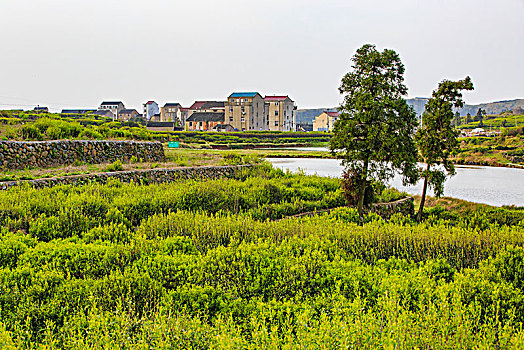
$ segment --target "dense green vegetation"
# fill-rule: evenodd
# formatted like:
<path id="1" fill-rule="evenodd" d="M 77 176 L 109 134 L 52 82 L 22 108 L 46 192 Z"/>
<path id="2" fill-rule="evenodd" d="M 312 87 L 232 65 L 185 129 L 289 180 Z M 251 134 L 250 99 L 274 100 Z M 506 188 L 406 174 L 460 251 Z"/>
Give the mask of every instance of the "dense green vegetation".
<path id="1" fill-rule="evenodd" d="M 239 149 L 259 147 L 305 145 L 309 146 L 324 145 L 328 142 L 331 136 L 325 133 L 257 132 L 231 132 L 225 133 L 205 132 L 154 131 L 134 122 L 113 121 L 109 118 L 88 115 L 79 117 L 65 116 L 50 113 L 32 114 L 22 113 L 18 115 L 10 114 L 4 117 L 0 117 L 0 139 L 9 140 L 45 140 L 68 139 L 118 139 L 141 140 L 155 140 L 163 142 L 174 140 L 180 141 L 182 147 L 201 148 L 223 147 L 233 149 Z"/>
<path id="2" fill-rule="evenodd" d="M 123 139 L 146 140 L 153 140 L 152 134 L 143 127 L 136 123 L 130 122 L 111 121 L 111 119 L 105 118 L 101 119 L 89 118 L 80 119 L 76 118 L 63 118 L 54 114 L 38 114 L 31 118 L 17 117 L 4 118 L 0 119 L 0 125 L 4 125 L 1 129 L 0 137 L 5 140 L 11 139 L 18 140 L 38 140 L 77 139 Z"/>
<path id="3" fill-rule="evenodd" d="M 484 116 L 482 122 L 482 126 L 479 120 L 475 121 L 475 116 L 470 116 L 469 118 L 466 116 L 461 116 L 461 122 L 459 128 L 466 131 L 480 127 L 482 127 L 485 129 L 490 130 L 490 128 L 495 131 L 504 131 L 506 128 L 508 133 L 512 130 L 516 130 L 516 128 L 520 127 L 520 130 L 524 125 L 524 115 L 516 115 L 509 113 L 510 114 L 494 115 L 488 115 Z M 514 123 L 517 122 L 517 125 Z"/>
<path id="4" fill-rule="evenodd" d="M 501 135 L 496 137 L 471 137 L 459 139 L 461 143 L 461 147 L 455 152 L 452 159 L 455 163 L 462 164 L 475 164 L 496 166 L 507 165 L 510 163 L 519 164 L 524 164 L 524 135 L 508 136 Z"/>
<path id="5" fill-rule="evenodd" d="M 517 208 L 494 208 L 464 216 L 453 216 L 438 207 L 426 211 L 426 220 L 421 224 L 397 214 L 388 223 L 371 213 L 360 226 L 357 210 L 345 207 L 321 216 L 270 221 L 296 212 L 341 205 L 340 180 L 288 174 L 262 166 L 241 175 L 238 179 L 201 182 L 187 181 L 168 185 L 124 184 L 118 182 L 80 187 L 60 186 L 46 189 L 16 188 L 0 193 L 0 343 L 9 348 L 195 348 L 329 348 L 338 347 L 463 348 L 521 347 L 524 339 L 520 324 L 524 321 L 523 298 L 524 244 L 524 211 Z"/>

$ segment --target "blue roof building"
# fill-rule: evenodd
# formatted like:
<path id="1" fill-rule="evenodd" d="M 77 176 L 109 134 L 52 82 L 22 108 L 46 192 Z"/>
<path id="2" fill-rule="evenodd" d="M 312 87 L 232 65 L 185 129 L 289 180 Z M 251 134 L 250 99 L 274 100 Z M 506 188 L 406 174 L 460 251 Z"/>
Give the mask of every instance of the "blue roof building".
<path id="1" fill-rule="evenodd" d="M 255 97 L 258 93 L 259 96 L 259 93 L 257 92 L 236 92 L 234 93 L 233 93 L 228 97 L 233 98 L 251 97 Z"/>

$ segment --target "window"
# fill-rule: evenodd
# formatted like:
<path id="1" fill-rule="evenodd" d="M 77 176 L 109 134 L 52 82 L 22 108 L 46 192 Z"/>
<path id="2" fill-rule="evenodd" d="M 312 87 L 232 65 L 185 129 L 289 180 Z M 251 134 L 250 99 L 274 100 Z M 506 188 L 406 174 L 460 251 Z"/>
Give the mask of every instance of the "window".
<path id="1" fill-rule="evenodd" d="M 279 104 L 279 102 L 275 102 L 275 106 L 278 106 Z"/>
<path id="2" fill-rule="evenodd" d="M 231 108 L 229 110 L 231 114 L 233 111 L 233 107 L 229 107 Z"/>
<path id="3" fill-rule="evenodd" d="M 275 116 L 278 116 L 278 110 L 275 111 Z"/>
<path id="4" fill-rule="evenodd" d="M 202 127 L 202 122 L 199 122 L 199 127 Z"/>
<path id="5" fill-rule="evenodd" d="M 275 121 L 275 126 L 278 126 L 278 121 Z"/>
<path id="6" fill-rule="evenodd" d="M 245 108 L 243 105 L 241 108 L 241 112 L 244 113 L 245 113 Z"/>
<path id="7" fill-rule="evenodd" d="M 243 123 L 245 122 L 245 118 L 243 116 L 241 119 L 242 124 Z"/>
<path id="8" fill-rule="evenodd" d="M 229 117 L 229 120 L 232 124 L 233 120 L 233 117 Z"/>

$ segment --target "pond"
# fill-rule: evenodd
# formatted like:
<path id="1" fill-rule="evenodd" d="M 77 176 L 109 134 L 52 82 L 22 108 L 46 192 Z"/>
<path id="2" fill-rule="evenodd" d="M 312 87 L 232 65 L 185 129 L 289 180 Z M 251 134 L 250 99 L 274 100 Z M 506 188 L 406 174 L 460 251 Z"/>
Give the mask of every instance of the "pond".
<path id="1" fill-rule="evenodd" d="M 444 195 L 469 201 L 497 206 L 508 205 L 524 206 L 524 170 L 511 168 L 476 166 L 456 166 L 456 175 L 448 179 L 445 183 Z M 339 160 L 331 159 L 297 158 L 267 158 L 275 167 L 294 172 L 301 170 L 308 174 L 316 174 L 320 176 L 340 177 L 343 169 Z M 390 183 L 393 187 L 411 194 L 422 194 L 422 181 L 414 186 L 403 186 L 398 175 Z M 432 191 L 428 191 L 428 195 L 433 195 Z"/>

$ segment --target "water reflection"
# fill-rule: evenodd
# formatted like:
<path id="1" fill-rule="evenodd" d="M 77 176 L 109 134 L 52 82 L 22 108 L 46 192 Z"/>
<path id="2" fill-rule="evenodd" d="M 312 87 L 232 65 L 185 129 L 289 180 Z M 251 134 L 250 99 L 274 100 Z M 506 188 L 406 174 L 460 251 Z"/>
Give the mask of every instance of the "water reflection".
<path id="1" fill-rule="evenodd" d="M 508 205 L 524 206 L 524 170 L 498 167 L 468 166 L 456 166 L 457 174 L 446 181 L 444 195 L 469 201 L 488 204 L 497 206 Z M 296 172 L 300 169 L 307 174 L 315 174 L 328 177 L 340 177 L 343 169 L 338 159 L 287 158 L 267 158 L 276 167 Z M 411 194 L 422 194 L 422 181 L 414 186 L 403 186 L 398 175 L 390 182 L 393 187 Z M 434 195 L 430 190 L 428 195 Z"/>

